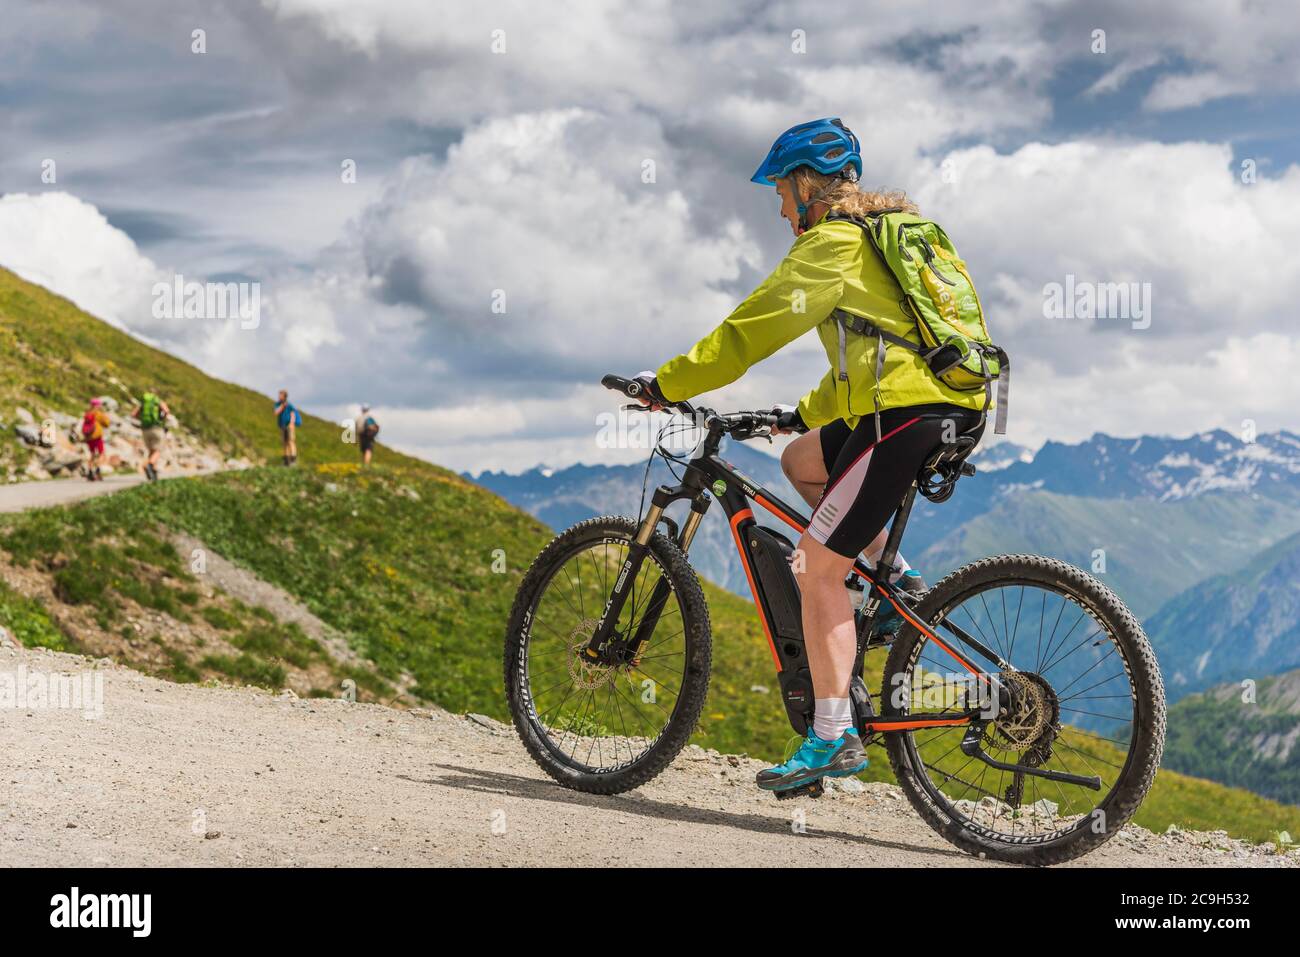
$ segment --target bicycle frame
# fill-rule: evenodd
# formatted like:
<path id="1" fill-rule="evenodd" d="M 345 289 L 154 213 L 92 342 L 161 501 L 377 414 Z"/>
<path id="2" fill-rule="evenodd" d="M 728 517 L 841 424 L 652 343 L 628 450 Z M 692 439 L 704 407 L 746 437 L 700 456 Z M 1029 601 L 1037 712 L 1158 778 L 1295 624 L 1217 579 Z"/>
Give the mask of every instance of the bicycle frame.
<path id="1" fill-rule="evenodd" d="M 586 652 L 591 661 L 611 662 L 632 660 L 641 644 L 649 638 L 671 593 L 665 578 L 660 578 L 634 635 L 614 637 L 614 629 L 657 527 L 664 522 L 679 548 L 686 553 L 705 513 L 715 496 L 726 514 L 776 669 L 788 715 L 797 734 L 806 732 L 814 701 L 801 627 L 797 634 L 781 633 L 773 613 L 773 598 L 756 569 L 758 541 L 751 533 L 759 527 L 749 503 L 754 502 L 802 535 L 810 519 L 743 475 L 717 454 L 724 431 L 714 422 L 697 455 L 688 462 L 681 484 L 658 486 Z M 989 674 L 913 613 L 909 596 L 888 580 L 918 488 L 912 486 L 897 510 L 885 548 L 874 570 L 858 558 L 852 570 L 864 583 L 865 600 L 859 624 L 854 684 L 851 690 L 862 735 L 968 725 L 992 717 L 979 708 L 948 716 L 928 718 L 889 718 L 876 715 L 861 675 L 869 636 L 882 600 L 888 601 L 901 616 L 954 658 L 999 701 L 1000 687 L 995 674 Z M 999 655 L 949 621 L 940 624 L 1001 671 L 1010 667 Z M 663 514 L 668 506 L 679 500 L 691 500 L 690 515 L 680 530 Z"/>

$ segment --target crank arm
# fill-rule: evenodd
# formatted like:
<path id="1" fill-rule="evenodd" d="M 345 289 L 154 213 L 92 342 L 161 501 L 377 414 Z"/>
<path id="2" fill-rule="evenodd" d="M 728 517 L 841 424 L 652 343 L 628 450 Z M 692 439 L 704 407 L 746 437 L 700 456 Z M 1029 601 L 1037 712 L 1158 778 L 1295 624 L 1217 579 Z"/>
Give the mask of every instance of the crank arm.
<path id="1" fill-rule="evenodd" d="M 980 760 L 995 769 L 1039 777 L 1058 782 L 1077 785 L 1096 791 L 1101 790 L 1102 784 L 1101 779 L 1095 775 L 1091 777 L 1002 762 L 989 756 L 979 746 L 984 733 L 984 724 L 972 724 L 963 738 L 960 748 L 963 754 Z"/>

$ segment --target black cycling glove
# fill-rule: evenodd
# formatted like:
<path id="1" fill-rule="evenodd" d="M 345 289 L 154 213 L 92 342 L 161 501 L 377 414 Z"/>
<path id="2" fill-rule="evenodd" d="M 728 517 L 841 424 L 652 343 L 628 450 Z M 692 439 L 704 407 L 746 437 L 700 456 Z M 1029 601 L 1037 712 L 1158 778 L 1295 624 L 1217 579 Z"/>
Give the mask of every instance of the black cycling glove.
<path id="1" fill-rule="evenodd" d="M 797 407 L 793 408 L 778 406 L 773 411 L 777 413 L 777 427 L 784 431 L 791 431 L 799 433 L 805 433 L 809 430 L 802 417 Z"/>
<path id="2" fill-rule="evenodd" d="M 663 396 L 658 384 L 657 378 L 653 372 L 645 371 L 634 377 L 635 381 L 640 382 L 644 390 L 643 397 L 653 404 L 668 406 L 673 404 Z"/>

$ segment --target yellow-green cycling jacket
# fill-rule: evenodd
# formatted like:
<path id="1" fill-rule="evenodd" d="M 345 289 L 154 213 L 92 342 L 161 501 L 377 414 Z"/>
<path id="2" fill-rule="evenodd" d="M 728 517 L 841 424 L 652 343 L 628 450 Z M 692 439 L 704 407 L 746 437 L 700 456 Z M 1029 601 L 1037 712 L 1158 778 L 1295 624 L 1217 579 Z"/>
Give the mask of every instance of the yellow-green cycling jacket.
<path id="1" fill-rule="evenodd" d="M 815 327 L 832 367 L 817 386 L 800 399 L 798 409 L 807 427 L 815 428 L 841 418 L 854 428 L 861 417 L 875 412 L 877 338 L 848 332 L 845 345 L 846 379 L 839 377 L 840 350 L 839 325 L 830 315 L 836 307 L 867 318 L 888 331 L 919 343 L 915 323 L 901 311 L 899 286 L 856 225 L 848 221 L 824 219 L 800 235 L 776 270 L 711 333 L 699 341 L 690 351 L 667 362 L 657 372 L 658 387 L 669 401 L 683 401 L 738 380 L 746 370 Z M 984 391 L 960 392 L 947 387 L 933 375 L 918 354 L 902 347 L 887 348 L 878 396 L 880 409 L 943 402 L 980 411 L 984 405 Z"/>

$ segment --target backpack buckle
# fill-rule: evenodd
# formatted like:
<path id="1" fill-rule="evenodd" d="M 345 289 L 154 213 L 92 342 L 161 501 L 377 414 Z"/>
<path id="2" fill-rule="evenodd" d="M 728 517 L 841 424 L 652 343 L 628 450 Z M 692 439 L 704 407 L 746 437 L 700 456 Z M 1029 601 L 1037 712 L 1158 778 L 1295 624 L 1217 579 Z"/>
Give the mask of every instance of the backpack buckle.
<path id="1" fill-rule="evenodd" d="M 934 375 L 941 376 L 949 372 L 964 362 L 971 354 L 969 342 L 963 338 L 955 336 L 951 336 L 937 347 L 924 355 L 924 359 Z"/>

